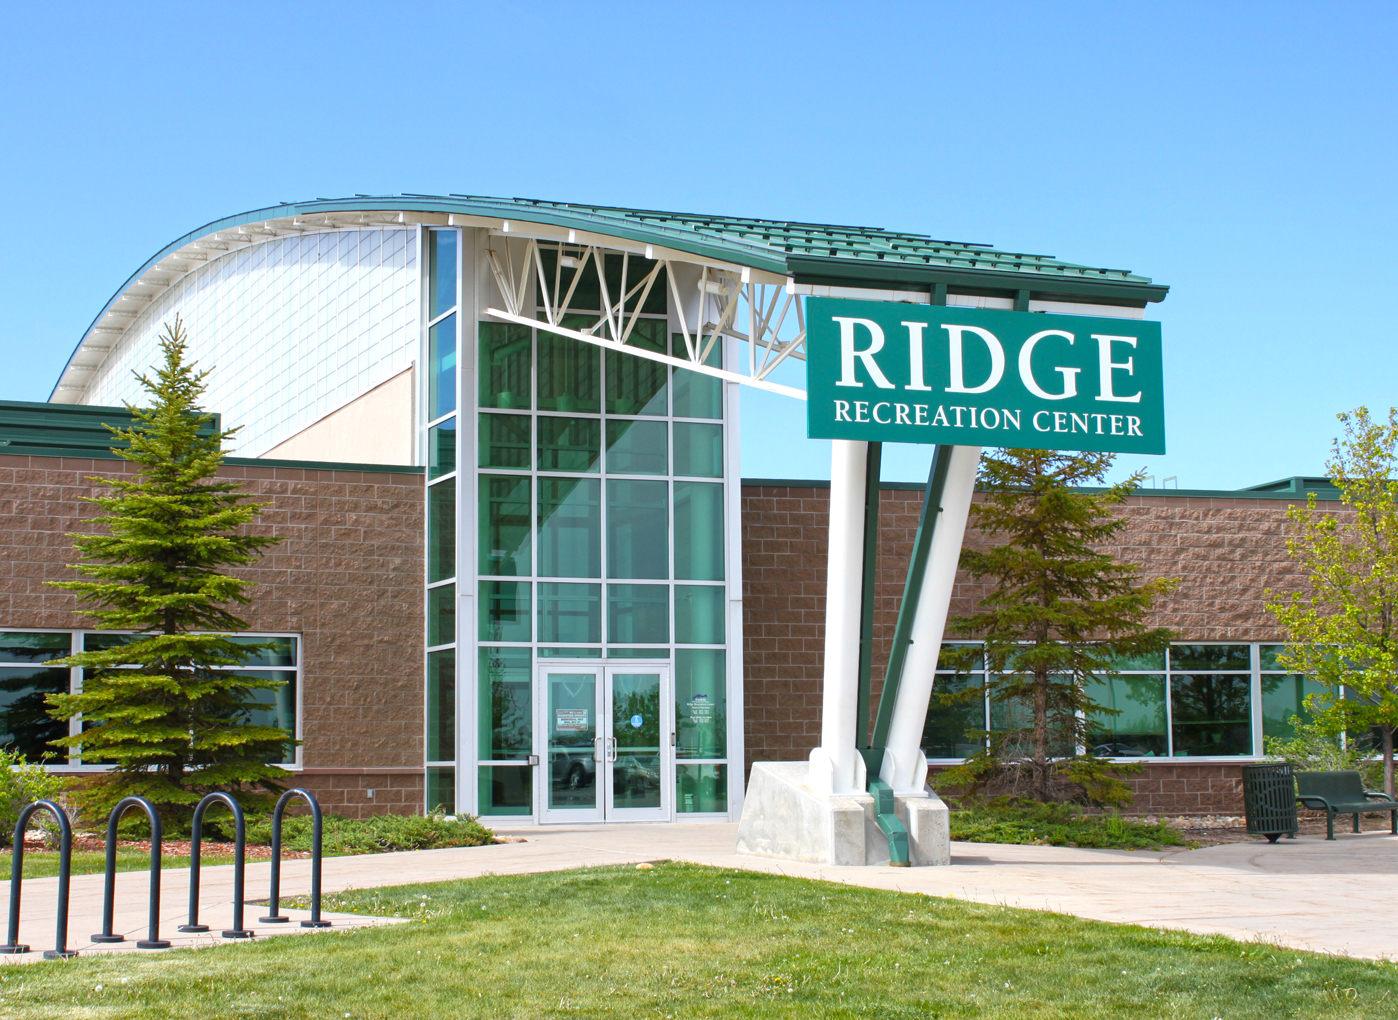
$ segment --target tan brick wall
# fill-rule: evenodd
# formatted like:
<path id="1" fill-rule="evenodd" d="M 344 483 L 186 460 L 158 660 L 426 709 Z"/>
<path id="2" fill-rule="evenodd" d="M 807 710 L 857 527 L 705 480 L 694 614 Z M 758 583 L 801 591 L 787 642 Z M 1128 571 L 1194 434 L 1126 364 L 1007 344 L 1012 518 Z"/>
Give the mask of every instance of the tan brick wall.
<path id="1" fill-rule="evenodd" d="M 818 742 L 828 497 L 827 488 L 766 485 L 743 488 L 746 743 L 748 761 L 803 759 Z M 1285 549 L 1287 499 L 1131 496 L 1121 510 L 1132 520 L 1109 552 L 1142 565 L 1145 577 L 1179 577 L 1180 588 L 1160 605 L 1152 624 L 1175 628 L 1182 639 L 1256 641 L 1279 639 L 1274 619 L 1265 611 L 1265 588 L 1292 589 L 1302 578 Z M 922 502 L 922 490 L 888 490 L 881 492 L 873 688 L 877 700 Z M 971 613 L 983 588 L 959 576 L 951 609 L 953 615 Z M 1223 769 L 1236 782 L 1237 766 L 1173 766 L 1182 775 L 1208 771 L 1210 784 L 1225 782 L 1208 770 Z M 1154 799 L 1166 795 L 1149 784 L 1161 782 L 1155 765 L 1140 790 Z M 1218 803 L 1198 810 L 1221 810 L 1233 787 L 1217 787 Z M 985 542 L 972 532 L 967 543 Z"/>
<path id="2" fill-rule="evenodd" d="M 284 539 L 244 575 L 258 583 L 245 616 L 254 631 L 296 632 L 302 636 L 301 714 L 304 730 L 304 785 L 351 814 L 419 809 L 422 797 L 423 481 L 422 475 L 227 464 L 220 476 L 241 480 L 252 497 L 270 504 L 253 530 Z M 87 628 L 92 624 L 76 613 L 76 596 L 45 586 L 45 581 L 77 577 L 64 565 L 75 560 L 68 532 L 91 532 L 96 508 L 81 500 L 98 492 L 86 476 L 115 476 L 135 469 L 124 461 L 0 456 L 0 627 Z M 375 788 L 372 800 L 358 791 Z"/>

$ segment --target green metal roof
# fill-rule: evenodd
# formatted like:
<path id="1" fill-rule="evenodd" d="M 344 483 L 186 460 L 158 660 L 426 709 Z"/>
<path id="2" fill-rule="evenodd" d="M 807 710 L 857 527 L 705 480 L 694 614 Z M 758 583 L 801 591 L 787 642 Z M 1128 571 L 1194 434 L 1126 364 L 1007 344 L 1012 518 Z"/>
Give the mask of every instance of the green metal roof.
<path id="1" fill-rule="evenodd" d="M 106 426 L 128 429 L 134 422 L 133 414 L 126 408 L 90 405 L 76 405 L 0 400 L 0 454 L 116 459 L 112 448 L 127 445 L 116 440 Z M 214 413 L 212 422 L 200 431 L 209 434 L 220 428 L 220 417 Z"/>
<path id="2" fill-rule="evenodd" d="M 1049 256 L 1000 251 L 987 245 L 937 240 L 925 235 L 877 228 L 673 212 L 526 199 L 457 195 L 398 194 L 289 202 L 215 220 L 173 241 L 141 266 L 103 307 L 84 334 L 84 341 L 128 290 L 161 261 L 209 235 L 271 221 L 360 212 L 441 213 L 547 225 L 673 249 L 707 259 L 754 268 L 792 279 L 799 284 L 929 292 L 948 287 L 959 293 L 1142 307 L 1165 298 L 1169 288 L 1129 271 L 1068 262 Z M 366 221 L 365 228 L 386 226 Z"/>

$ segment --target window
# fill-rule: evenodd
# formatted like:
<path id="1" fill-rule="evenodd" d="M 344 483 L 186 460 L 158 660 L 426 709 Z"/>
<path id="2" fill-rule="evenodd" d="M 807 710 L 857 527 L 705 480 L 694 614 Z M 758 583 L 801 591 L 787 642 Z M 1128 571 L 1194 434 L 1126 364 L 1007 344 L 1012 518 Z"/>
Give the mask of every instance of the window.
<path id="1" fill-rule="evenodd" d="M 58 766 L 99 765 L 70 757 L 64 748 L 51 746 L 48 741 L 70 735 L 70 723 L 48 715 L 46 695 L 80 691 L 83 671 L 67 667 L 49 667 L 42 663 L 78 652 L 118 647 L 135 639 L 135 634 L 106 631 L 10 631 L 0 631 L 0 746 L 23 753 L 27 759 Z M 249 724 L 273 726 L 299 736 L 299 669 L 300 639 L 296 635 L 244 634 L 232 638 L 237 644 L 263 645 L 241 666 L 214 667 L 221 671 L 278 682 L 278 688 L 253 692 L 254 706 L 244 714 Z M 295 764 L 300 752 L 296 751 L 277 764 Z M 73 720 L 71 732 L 79 732 L 81 718 Z"/>

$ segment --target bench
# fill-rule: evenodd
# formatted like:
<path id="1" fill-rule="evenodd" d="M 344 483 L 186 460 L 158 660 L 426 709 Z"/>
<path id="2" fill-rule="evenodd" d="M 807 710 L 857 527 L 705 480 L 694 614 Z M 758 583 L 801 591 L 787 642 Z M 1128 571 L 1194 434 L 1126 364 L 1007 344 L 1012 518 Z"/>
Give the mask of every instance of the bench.
<path id="1" fill-rule="evenodd" d="M 1398 802 L 1381 793 L 1365 790 L 1358 771 L 1297 771 L 1295 775 L 1298 801 L 1308 808 L 1325 811 L 1327 818 L 1327 840 L 1334 840 L 1334 817 L 1336 813 L 1353 815 L 1353 832 L 1360 833 L 1360 814 L 1368 812 L 1389 812 L 1391 832 L 1398 835 Z"/>

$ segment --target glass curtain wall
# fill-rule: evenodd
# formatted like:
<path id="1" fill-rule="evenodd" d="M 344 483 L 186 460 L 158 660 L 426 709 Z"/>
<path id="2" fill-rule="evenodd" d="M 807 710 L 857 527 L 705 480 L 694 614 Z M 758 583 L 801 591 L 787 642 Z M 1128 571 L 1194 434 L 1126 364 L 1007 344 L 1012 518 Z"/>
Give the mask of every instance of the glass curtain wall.
<path id="1" fill-rule="evenodd" d="M 532 815 L 533 669 L 540 659 L 656 659 L 671 662 L 676 702 L 676 810 L 683 813 L 727 811 L 727 766 L 724 394 L 718 379 L 522 326 L 482 321 L 478 328 L 478 443 L 474 465 L 477 508 L 479 814 Z M 626 313 L 637 313 L 627 343 L 653 351 L 683 353 L 683 340 L 669 331 L 666 281 L 660 277 L 639 307 L 639 290 L 631 294 Z M 572 291 L 570 308 L 599 311 L 602 293 L 594 260 L 544 249 L 542 267 L 561 295 Z M 641 258 L 606 256 L 607 294 L 629 293 L 655 265 Z M 591 327 L 595 313 L 564 322 L 574 329 Z M 722 353 L 716 344 L 708 363 L 720 366 Z"/>
<path id="2" fill-rule="evenodd" d="M 425 277 L 426 361 L 424 404 L 426 410 L 427 518 L 426 581 L 427 585 L 425 727 L 426 778 L 425 807 L 453 812 L 456 805 L 456 682 L 457 668 L 456 615 L 459 362 L 459 304 L 460 232 L 454 229 L 427 229 L 423 236 Z"/>
<path id="3" fill-rule="evenodd" d="M 1277 665 L 1283 645 L 1248 643 L 1177 643 L 1161 654 L 1124 661 L 1114 674 L 1094 679 L 1087 692 L 1096 703 L 1116 713 L 1101 712 L 1088 720 L 1088 749 L 1103 757 L 1242 758 L 1262 756 L 1264 738 L 1294 736 L 1293 718 L 1310 718 L 1303 699 L 1321 686 L 1305 677 L 1288 674 Z M 960 674 L 940 670 L 924 731 L 923 750 L 930 760 L 961 760 L 982 747 L 980 733 L 1006 725 L 1002 708 L 983 697 L 985 672 L 979 662 L 975 670 Z"/>

